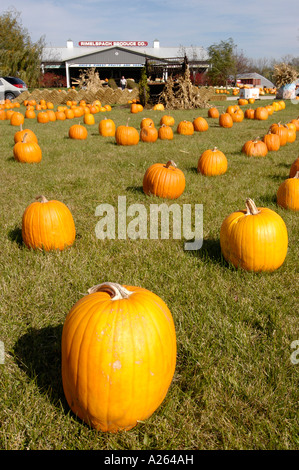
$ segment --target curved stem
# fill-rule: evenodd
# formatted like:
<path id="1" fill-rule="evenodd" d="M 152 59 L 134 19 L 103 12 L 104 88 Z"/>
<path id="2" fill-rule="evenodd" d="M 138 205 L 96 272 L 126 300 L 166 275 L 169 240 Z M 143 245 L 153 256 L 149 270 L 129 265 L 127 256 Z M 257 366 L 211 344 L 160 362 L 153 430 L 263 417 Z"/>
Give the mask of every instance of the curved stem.
<path id="1" fill-rule="evenodd" d="M 37 200 L 41 199 L 41 201 L 39 202 L 43 203 L 47 203 L 48 201 L 45 197 L 44 195 L 38 195 L 40 196 L 36 196 L 35 199 Z"/>
<path id="2" fill-rule="evenodd" d="M 174 161 L 170 160 L 166 163 L 165 167 L 168 168 L 169 168 L 170 165 L 176 168 L 177 166 Z"/>
<path id="3" fill-rule="evenodd" d="M 97 292 L 105 292 L 109 294 L 111 298 L 111 300 L 118 300 L 126 298 L 128 298 L 132 293 L 118 283 L 106 282 L 94 286 L 88 289 L 88 294 L 94 293 Z"/>
<path id="4" fill-rule="evenodd" d="M 253 200 L 249 198 L 247 198 L 246 201 L 246 208 L 247 210 L 246 215 L 255 215 L 261 212 L 257 209 L 257 208 Z"/>

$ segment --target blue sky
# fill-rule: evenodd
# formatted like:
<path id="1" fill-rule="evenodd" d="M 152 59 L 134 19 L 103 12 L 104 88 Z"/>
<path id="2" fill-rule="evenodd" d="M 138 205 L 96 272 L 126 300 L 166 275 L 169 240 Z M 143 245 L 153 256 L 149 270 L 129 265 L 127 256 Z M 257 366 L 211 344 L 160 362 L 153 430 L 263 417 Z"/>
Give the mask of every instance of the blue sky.
<path id="1" fill-rule="evenodd" d="M 285 3 L 280 0 L 253 0 L 246 2 L 239 0 L 179 0 L 152 0 L 148 2 L 110 0 L 61 0 L 1 0 L 0 15 L 13 6 L 21 15 L 22 25 L 27 29 L 33 41 L 37 41 L 43 35 L 47 45 L 65 47 L 67 39 L 72 39 L 76 47 L 79 41 L 147 41 L 151 47 L 155 39 L 159 39 L 161 47 L 176 46 L 201 46 L 206 47 L 231 37 L 239 50 L 251 59 L 280 59 L 287 56 L 299 57 L 299 41 L 298 0 L 289 0 Z"/>

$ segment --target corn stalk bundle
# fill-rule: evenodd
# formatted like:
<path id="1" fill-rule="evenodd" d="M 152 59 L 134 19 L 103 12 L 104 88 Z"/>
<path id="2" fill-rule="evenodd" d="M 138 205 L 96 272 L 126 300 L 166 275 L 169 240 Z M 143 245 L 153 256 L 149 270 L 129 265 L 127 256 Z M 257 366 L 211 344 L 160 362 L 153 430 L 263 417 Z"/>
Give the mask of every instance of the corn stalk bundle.
<path id="1" fill-rule="evenodd" d="M 277 88 L 279 88 L 291 83 L 295 82 L 299 75 L 297 71 L 293 67 L 289 65 L 284 63 L 279 63 L 281 64 L 275 64 L 274 67 L 274 75 L 273 75 Z"/>

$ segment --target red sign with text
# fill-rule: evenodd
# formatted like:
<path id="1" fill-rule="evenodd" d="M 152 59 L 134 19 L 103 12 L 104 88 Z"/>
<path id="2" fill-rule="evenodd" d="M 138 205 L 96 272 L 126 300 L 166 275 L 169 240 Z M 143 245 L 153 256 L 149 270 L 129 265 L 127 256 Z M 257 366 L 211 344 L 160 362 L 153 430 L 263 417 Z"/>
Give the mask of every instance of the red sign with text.
<path id="1" fill-rule="evenodd" d="M 104 47 L 111 46 L 116 46 L 131 47 L 129 46 L 138 47 L 143 47 L 148 45 L 148 42 L 144 41 L 81 41 L 77 44 L 79 44 L 79 46 L 91 46 L 95 47 L 100 46 L 106 46 Z"/>

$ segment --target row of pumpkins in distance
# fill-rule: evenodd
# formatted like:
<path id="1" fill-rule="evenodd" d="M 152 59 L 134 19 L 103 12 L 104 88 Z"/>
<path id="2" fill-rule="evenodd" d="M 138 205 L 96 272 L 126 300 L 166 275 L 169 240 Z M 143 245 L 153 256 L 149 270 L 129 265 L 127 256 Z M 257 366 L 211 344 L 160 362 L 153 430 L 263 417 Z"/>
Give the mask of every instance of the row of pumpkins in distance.
<path id="1" fill-rule="evenodd" d="M 175 372 L 177 351 L 175 327 L 171 312 L 163 300 L 153 292 L 141 287 L 120 285 L 114 282 L 103 282 L 88 289 L 88 294 L 79 299 L 68 313 L 63 326 L 61 344 L 62 382 L 66 400 L 76 416 L 96 429 L 105 432 L 114 432 L 130 429 L 153 414 L 165 398 Z M 288 238 L 287 228 L 283 220 L 275 211 L 255 205 L 254 201 L 246 199 L 246 209 L 234 212 L 224 219 L 220 231 L 220 245 L 224 258 L 235 266 L 248 271 L 274 271 L 282 265 L 287 254 Z M 74 244 L 76 232 L 74 219 L 68 207 L 60 201 L 47 199 L 42 194 L 25 209 L 22 218 L 22 235 L 24 243 L 30 249 L 47 251 L 64 249 Z M 144 192 L 149 195 L 154 194 L 163 198 L 176 199 L 184 192 L 185 178 L 183 172 L 171 161 L 165 164 L 157 163 L 150 166 L 144 174 L 143 183 Z M 16 131 L 14 138 L 15 146 L 21 143 L 38 145 L 36 135 L 28 129 Z M 298 202 L 299 178 L 299 157 L 291 166 L 289 182 L 296 184 Z M 206 155 L 219 156 L 219 150 L 206 150 Z M 144 388 L 151 391 L 147 395 L 147 403 L 144 402 Z M 133 393 L 128 394 L 126 388 L 129 381 Z M 130 316 L 130 321 L 123 322 L 123 314 Z M 137 346 L 132 357 L 132 344 Z M 127 343 L 122 338 L 131 338 Z M 291 177 L 295 171 L 296 178 Z"/>

